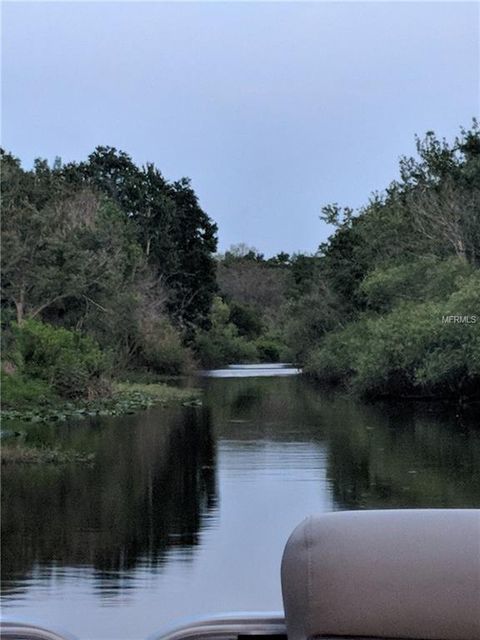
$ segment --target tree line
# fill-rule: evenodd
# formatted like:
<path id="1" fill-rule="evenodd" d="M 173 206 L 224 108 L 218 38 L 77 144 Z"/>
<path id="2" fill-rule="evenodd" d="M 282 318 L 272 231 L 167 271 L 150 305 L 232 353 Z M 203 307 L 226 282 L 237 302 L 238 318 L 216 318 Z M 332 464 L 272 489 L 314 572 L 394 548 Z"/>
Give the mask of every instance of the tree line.
<path id="1" fill-rule="evenodd" d="M 310 279 L 305 293 L 293 304 L 292 313 L 296 318 L 291 327 L 297 356 L 306 363 L 306 370 L 321 381 L 345 385 L 367 395 L 427 395 L 464 397 L 480 395 L 480 133 L 478 123 L 474 120 L 470 130 L 463 129 L 452 143 L 439 139 L 432 131 L 417 141 L 417 158 L 401 158 L 399 179 L 391 183 L 382 193 L 374 194 L 359 212 L 333 205 L 323 208 L 323 218 L 336 226 L 335 234 L 319 249 L 314 276 Z M 450 315 L 461 322 L 444 322 Z"/>
<path id="2" fill-rule="evenodd" d="M 239 338 L 250 338 L 247 346 L 257 358 L 267 357 L 298 362 L 309 375 L 323 383 L 336 385 L 367 396 L 430 396 L 450 398 L 480 397 L 480 131 L 475 119 L 470 129 L 463 129 L 451 143 L 430 132 L 416 140 L 417 157 L 401 157 L 398 177 L 383 192 L 375 193 L 359 211 L 333 203 L 322 208 L 321 219 L 334 227 L 334 232 L 314 255 L 290 255 L 283 253 L 267 260 L 254 249 L 240 245 L 220 257 L 216 278 L 222 295 L 214 307 L 214 331 L 208 336 L 216 339 L 215 353 L 221 351 L 218 345 L 238 347 Z"/>
<path id="3" fill-rule="evenodd" d="M 292 360 L 302 365 L 309 374 L 324 382 L 338 384 L 368 395 L 474 395 L 480 387 L 480 132 L 476 121 L 450 144 L 430 132 L 417 141 L 417 157 L 400 159 L 400 177 L 358 211 L 335 204 L 324 206 L 321 217 L 336 230 L 314 255 L 280 253 L 269 259 L 246 245 L 237 245 L 222 255 L 217 254 L 217 226 L 203 210 L 188 178 L 169 182 L 153 164 L 137 166 L 127 154 L 110 147 L 98 147 L 84 162 L 63 164 L 58 158 L 51 167 L 45 160 L 36 160 L 32 169 L 26 171 L 12 154 L 2 151 L 1 183 L 3 222 L 2 246 L 3 382 L 18 389 L 12 403 L 51 390 L 63 396 L 107 393 L 112 372 L 139 371 L 180 374 L 199 366 L 217 366 L 235 361 Z M 470 319 L 464 323 L 441 321 L 448 316 Z"/>
<path id="4" fill-rule="evenodd" d="M 199 205 L 197 197 L 187 178 L 169 183 L 151 163 L 138 168 L 127 154 L 108 147 L 98 147 L 85 162 L 62 165 L 58 159 L 51 168 L 45 160 L 36 160 L 33 169 L 26 171 L 12 154 L 3 151 L 1 180 L 3 223 L 2 246 L 2 298 L 4 333 L 4 352 L 10 371 L 31 382 L 38 378 L 62 391 L 60 379 L 70 375 L 82 378 L 69 385 L 72 393 L 99 393 L 109 371 L 142 368 L 177 374 L 190 367 L 193 360 L 191 346 L 197 329 L 208 326 L 211 303 L 216 284 L 214 253 L 217 245 L 216 226 Z"/>

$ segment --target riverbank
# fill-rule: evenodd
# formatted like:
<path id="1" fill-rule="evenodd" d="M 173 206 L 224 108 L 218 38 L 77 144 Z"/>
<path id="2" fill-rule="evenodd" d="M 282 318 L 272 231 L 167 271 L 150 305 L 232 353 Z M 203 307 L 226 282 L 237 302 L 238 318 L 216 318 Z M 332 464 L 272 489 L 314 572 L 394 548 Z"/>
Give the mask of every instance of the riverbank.
<path id="1" fill-rule="evenodd" d="M 113 386 L 111 394 L 107 397 L 90 401 L 61 402 L 44 405 L 40 403 L 27 409 L 9 407 L 1 409 L 2 433 L 1 463 L 25 463 L 32 464 L 45 463 L 62 464 L 74 462 L 79 463 L 91 463 L 95 460 L 93 455 L 49 447 L 26 444 L 21 423 L 43 423 L 64 422 L 71 419 L 100 416 L 118 416 L 136 413 L 154 406 L 186 405 L 191 406 L 201 406 L 201 390 L 196 388 L 183 388 L 160 382 L 149 383 L 116 382 Z"/>
<path id="2" fill-rule="evenodd" d="M 118 382 L 113 384 L 112 391 L 108 396 L 91 400 L 63 401 L 43 403 L 39 396 L 37 405 L 33 404 L 27 408 L 16 408 L 14 404 L 2 409 L 1 414 L 3 420 L 19 420 L 25 422 L 41 422 L 60 421 L 70 418 L 86 416 L 114 416 L 132 413 L 145 409 L 155 404 L 200 403 L 200 389 L 182 388 L 162 383 L 140 383 Z"/>

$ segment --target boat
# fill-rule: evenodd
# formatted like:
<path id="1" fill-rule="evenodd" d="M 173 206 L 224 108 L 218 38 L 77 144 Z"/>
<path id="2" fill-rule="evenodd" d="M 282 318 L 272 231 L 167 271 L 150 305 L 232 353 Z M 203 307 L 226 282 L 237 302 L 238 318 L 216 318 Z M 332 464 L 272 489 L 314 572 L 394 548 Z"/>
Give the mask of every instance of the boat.
<path id="1" fill-rule="evenodd" d="M 282 640 L 341 639 L 480 640 L 480 509 L 393 509 L 384 510 L 332 512 L 306 518 L 292 533 L 286 545 L 281 564 L 281 579 L 284 611 L 269 613 L 246 613 L 203 617 L 156 632 L 147 640 Z M 0 625 L 3 640 L 75 640 L 71 635 L 20 623 L 5 622 Z"/>

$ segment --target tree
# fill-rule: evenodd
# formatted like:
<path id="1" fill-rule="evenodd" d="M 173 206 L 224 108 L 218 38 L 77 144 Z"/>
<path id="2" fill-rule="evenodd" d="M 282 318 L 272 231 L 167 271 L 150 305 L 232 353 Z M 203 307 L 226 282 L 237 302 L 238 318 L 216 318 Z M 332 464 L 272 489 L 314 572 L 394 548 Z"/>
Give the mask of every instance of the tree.
<path id="1" fill-rule="evenodd" d="M 244 243 L 239 243 L 231 246 L 226 252 L 224 256 L 219 256 L 219 260 L 220 259 L 227 264 L 240 260 L 258 261 L 260 262 L 264 260 L 263 254 L 259 253 L 257 249 L 248 245 Z"/>
<path id="2" fill-rule="evenodd" d="M 420 159 L 402 158 L 401 171 L 407 203 L 412 213 L 417 232 L 430 241 L 437 252 L 453 253 L 458 257 L 476 264 L 480 264 L 480 127 L 475 119 L 470 130 L 462 129 L 461 134 L 451 146 L 445 141 L 439 141 L 433 132 L 429 132 L 423 140 L 417 139 L 417 149 Z"/>
<path id="3" fill-rule="evenodd" d="M 217 245 L 216 235 L 217 227 L 202 209 L 188 179 L 182 179 L 173 183 L 166 181 L 158 169 L 150 163 L 140 168 L 136 166 L 128 155 L 111 147 L 98 147 L 84 163 L 67 165 L 62 171 L 66 179 L 75 184 L 87 184 L 104 193 L 117 204 L 127 217 L 134 223 L 138 240 L 150 266 L 162 279 L 164 287 L 169 293 L 167 309 L 175 321 L 190 337 L 196 325 L 205 327 L 215 289 L 215 266 L 213 255 Z"/>
<path id="4" fill-rule="evenodd" d="M 175 247 L 176 261 L 176 270 L 166 274 L 167 282 L 173 293 L 169 306 L 170 312 L 183 328 L 192 330 L 196 326 L 204 327 L 208 325 L 208 316 L 214 295 L 217 289 L 216 280 L 216 266 L 213 256 L 217 246 L 217 227 L 199 205 L 197 197 L 188 179 L 183 179 L 174 183 L 170 191 L 171 196 L 175 204 L 175 215 L 172 236 Z M 156 258 L 160 267 L 164 254 L 159 249 Z"/>
<path id="5" fill-rule="evenodd" d="M 432 242 L 434 246 L 452 251 L 456 256 L 465 261 L 469 260 L 475 263 L 480 261 L 480 226 L 478 218 L 480 214 L 480 189 L 471 189 L 447 176 L 437 187 L 419 189 L 409 197 L 409 205 L 413 215 L 416 228 L 421 235 Z"/>
<path id="6" fill-rule="evenodd" d="M 251 306 L 259 310 L 266 316 L 276 316 L 285 299 L 287 275 L 284 269 L 260 261 L 242 258 L 237 260 L 219 261 L 217 268 L 217 279 L 220 290 L 228 300 Z"/>
<path id="7" fill-rule="evenodd" d="M 84 186 L 69 190 L 57 174 L 50 171 L 44 162 L 37 160 L 33 172 L 23 172 L 18 162 L 6 153 L 2 158 L 3 231 L 2 238 L 2 300 L 15 307 L 17 321 L 20 325 L 25 317 L 34 318 L 42 315 L 54 306 L 58 307 L 67 299 L 99 306 L 99 299 L 104 291 L 111 291 L 113 283 L 126 266 L 129 241 L 118 211 L 111 203 Z"/>

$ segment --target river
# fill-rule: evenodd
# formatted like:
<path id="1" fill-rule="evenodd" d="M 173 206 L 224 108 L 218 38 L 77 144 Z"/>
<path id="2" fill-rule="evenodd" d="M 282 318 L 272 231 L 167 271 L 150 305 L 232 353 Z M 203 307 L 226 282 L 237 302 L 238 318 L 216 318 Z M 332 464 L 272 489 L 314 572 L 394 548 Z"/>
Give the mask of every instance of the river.
<path id="1" fill-rule="evenodd" d="M 293 370 L 238 368 L 211 373 L 198 381 L 204 386 L 203 406 L 158 408 L 118 418 L 98 417 L 75 422 L 29 427 L 28 438 L 96 454 L 94 465 L 5 465 L 3 469 L 2 566 L 3 618 L 30 621 L 68 630 L 83 640 L 138 640 L 179 619 L 223 611 L 282 609 L 279 574 L 281 552 L 291 531 L 306 514 L 331 510 L 407 507 L 479 507 L 480 503 L 480 429 L 452 413 L 425 405 L 363 404 L 345 396 L 318 390 Z"/>

